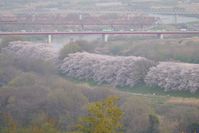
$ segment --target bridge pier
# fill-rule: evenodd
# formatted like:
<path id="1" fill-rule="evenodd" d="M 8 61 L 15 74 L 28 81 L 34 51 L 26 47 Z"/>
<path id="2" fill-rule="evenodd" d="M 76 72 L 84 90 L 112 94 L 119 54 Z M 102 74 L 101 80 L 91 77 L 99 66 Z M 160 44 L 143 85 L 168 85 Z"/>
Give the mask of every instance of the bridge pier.
<path id="1" fill-rule="evenodd" d="M 81 30 L 84 31 L 84 26 L 85 25 L 81 24 Z"/>
<path id="2" fill-rule="evenodd" d="M 102 34 L 102 38 L 104 42 L 108 42 L 109 35 L 107 34 Z"/>
<path id="3" fill-rule="evenodd" d="M 164 35 L 159 33 L 158 35 L 157 33 L 158 38 L 160 39 L 164 39 Z"/>
<path id="4" fill-rule="evenodd" d="M 49 44 L 52 43 L 52 35 L 49 34 L 48 37 L 48 42 Z"/>
<path id="5" fill-rule="evenodd" d="M 176 13 L 174 16 L 174 24 L 178 24 L 178 15 Z"/>

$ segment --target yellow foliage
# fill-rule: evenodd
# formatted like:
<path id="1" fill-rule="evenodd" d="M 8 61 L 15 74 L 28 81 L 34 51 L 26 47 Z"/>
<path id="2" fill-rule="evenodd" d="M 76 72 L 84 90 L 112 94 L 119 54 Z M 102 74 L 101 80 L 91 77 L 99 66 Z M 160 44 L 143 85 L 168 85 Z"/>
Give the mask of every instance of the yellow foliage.
<path id="1" fill-rule="evenodd" d="M 0 133 L 2 132 L 3 133 L 64 133 L 60 131 L 59 131 L 57 127 L 56 128 L 55 123 L 54 121 L 49 119 L 45 122 L 40 125 L 32 125 L 28 127 L 22 127 L 18 126 L 11 116 L 9 115 L 5 115 L 5 116 L 4 120 L 5 118 L 6 127 L 2 129 L 0 129 Z"/>
<path id="2" fill-rule="evenodd" d="M 120 98 L 116 97 L 112 96 L 114 97 L 108 97 L 107 99 L 97 102 L 89 104 L 88 109 L 88 116 L 84 117 L 80 119 L 80 123 L 78 126 L 78 130 L 82 133 L 117 133 L 121 132 L 122 125 L 121 125 L 120 121 L 122 117 L 122 112 L 120 108 L 118 107 L 117 103 L 119 99 Z"/>

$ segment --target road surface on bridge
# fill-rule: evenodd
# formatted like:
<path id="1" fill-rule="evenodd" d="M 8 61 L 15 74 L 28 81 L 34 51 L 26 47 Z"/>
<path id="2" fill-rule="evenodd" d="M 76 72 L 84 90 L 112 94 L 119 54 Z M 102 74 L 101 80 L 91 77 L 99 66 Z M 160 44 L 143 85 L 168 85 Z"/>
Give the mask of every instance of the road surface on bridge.
<path id="1" fill-rule="evenodd" d="M 137 35 L 135 34 L 140 35 L 167 35 L 165 34 L 170 35 L 176 35 L 174 34 L 179 35 L 177 34 L 182 35 L 195 35 L 193 34 L 197 35 L 198 34 L 199 36 L 199 31 L 112 31 L 108 32 L 100 31 L 78 31 L 76 32 L 0 32 L 0 35 L 99 35 L 97 34 L 101 35 L 105 35 L 103 34 L 110 35 L 129 35 L 127 34 L 131 35 L 132 34 Z"/>

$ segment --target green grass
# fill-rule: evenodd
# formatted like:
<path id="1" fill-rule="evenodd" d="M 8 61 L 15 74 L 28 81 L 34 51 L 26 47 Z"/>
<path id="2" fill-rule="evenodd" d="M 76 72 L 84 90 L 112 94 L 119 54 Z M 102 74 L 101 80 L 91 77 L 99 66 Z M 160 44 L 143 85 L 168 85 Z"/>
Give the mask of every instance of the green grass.
<path id="1" fill-rule="evenodd" d="M 124 92 L 140 94 L 149 95 L 159 96 L 176 97 L 193 98 L 199 98 L 199 91 L 198 91 L 195 93 L 194 94 L 186 91 L 173 91 L 165 92 L 164 89 L 157 86 L 148 86 L 144 84 L 142 84 L 132 87 L 116 87 L 119 91 L 124 91 Z M 64 75 L 61 76 L 65 78 L 65 79 L 70 81 L 76 84 L 83 85 L 91 87 L 99 87 L 104 88 L 102 87 L 108 88 L 106 87 L 114 88 L 116 88 L 115 87 L 110 85 L 111 84 L 102 84 L 100 85 L 96 83 L 96 82 L 92 80 L 88 80 L 86 81 L 64 76 Z"/>
<path id="2" fill-rule="evenodd" d="M 146 94 L 150 94 L 158 96 L 167 96 L 182 97 L 191 98 L 189 97 L 199 98 L 199 92 L 197 92 L 193 94 L 189 92 L 183 91 L 173 91 L 165 92 L 162 88 L 154 86 L 152 87 L 145 85 L 138 85 L 134 87 L 118 87 L 119 90 L 128 92 L 133 93 Z"/>

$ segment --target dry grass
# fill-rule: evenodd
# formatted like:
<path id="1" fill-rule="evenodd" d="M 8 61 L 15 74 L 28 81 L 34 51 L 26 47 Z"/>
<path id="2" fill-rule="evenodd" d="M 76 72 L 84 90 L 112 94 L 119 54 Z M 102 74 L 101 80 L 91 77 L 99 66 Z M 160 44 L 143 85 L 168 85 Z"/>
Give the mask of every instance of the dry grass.
<path id="1" fill-rule="evenodd" d="M 186 105 L 199 107 L 199 99 L 193 98 L 172 98 L 168 100 L 167 103 L 171 104 L 182 105 Z"/>

